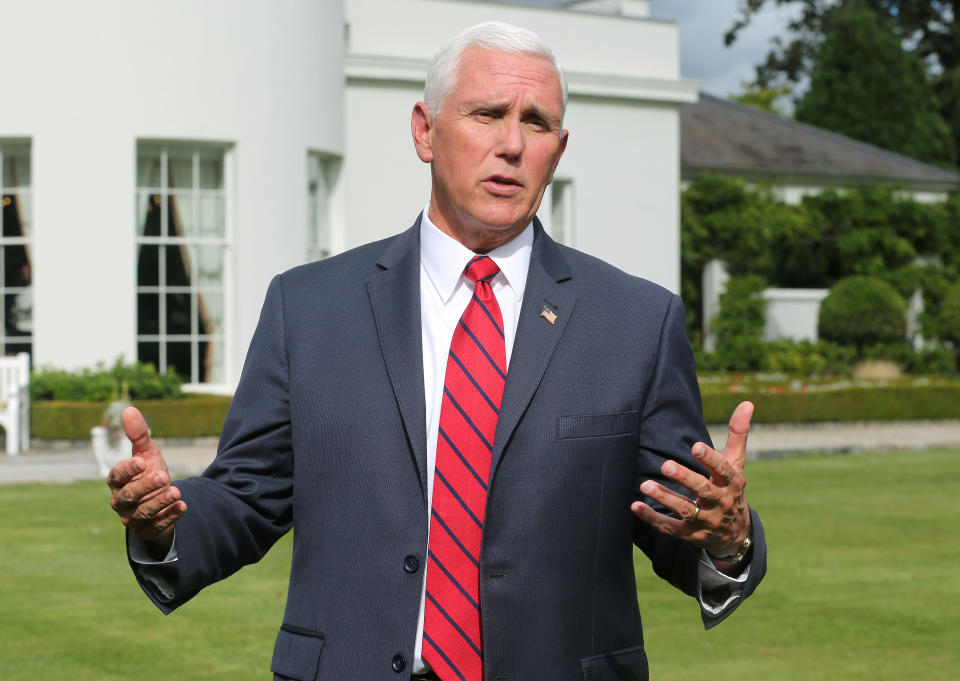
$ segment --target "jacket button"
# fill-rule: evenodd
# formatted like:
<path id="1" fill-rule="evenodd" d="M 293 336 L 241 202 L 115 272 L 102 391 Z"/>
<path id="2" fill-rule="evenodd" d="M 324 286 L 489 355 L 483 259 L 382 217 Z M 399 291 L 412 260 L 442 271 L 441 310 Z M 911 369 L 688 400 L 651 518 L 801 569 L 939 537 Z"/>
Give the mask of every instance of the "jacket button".
<path id="1" fill-rule="evenodd" d="M 419 570 L 420 566 L 420 561 L 416 556 L 412 555 L 408 555 L 404 560 L 404 568 L 406 572 L 411 574 L 415 573 Z"/>
<path id="2" fill-rule="evenodd" d="M 393 657 L 392 662 L 392 668 L 394 672 L 400 673 L 405 669 L 406 665 L 406 660 L 403 655 L 399 653 Z"/>

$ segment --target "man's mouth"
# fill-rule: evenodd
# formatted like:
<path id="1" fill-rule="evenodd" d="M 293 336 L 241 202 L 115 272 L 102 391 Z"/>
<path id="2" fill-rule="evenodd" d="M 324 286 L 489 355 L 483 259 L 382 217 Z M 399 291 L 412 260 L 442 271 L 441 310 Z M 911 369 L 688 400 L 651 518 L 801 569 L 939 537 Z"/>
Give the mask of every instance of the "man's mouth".
<path id="1" fill-rule="evenodd" d="M 520 182 L 515 179 L 505 176 L 498 175 L 494 175 L 487 178 L 486 181 L 493 183 L 500 186 L 522 186 Z"/>

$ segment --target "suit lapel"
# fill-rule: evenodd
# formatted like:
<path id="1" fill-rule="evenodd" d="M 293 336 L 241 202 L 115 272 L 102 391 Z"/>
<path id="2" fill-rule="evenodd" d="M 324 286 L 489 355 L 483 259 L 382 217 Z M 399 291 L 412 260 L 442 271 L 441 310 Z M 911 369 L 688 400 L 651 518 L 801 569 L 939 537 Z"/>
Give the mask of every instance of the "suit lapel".
<path id="1" fill-rule="evenodd" d="M 419 236 L 420 218 L 412 227 L 392 241 L 376 264 L 382 269 L 367 280 L 367 289 L 385 363 L 413 455 L 420 474 L 421 487 L 426 500 L 426 438 L 420 295 L 420 251 Z"/>
<path id="2" fill-rule="evenodd" d="M 491 480 L 505 449 L 539 384 L 574 308 L 575 298 L 570 288 L 561 285 L 571 277 L 567 265 L 558 247 L 542 229 L 540 223 L 536 220 L 534 245 L 525 289 L 496 432 L 491 470 Z"/>

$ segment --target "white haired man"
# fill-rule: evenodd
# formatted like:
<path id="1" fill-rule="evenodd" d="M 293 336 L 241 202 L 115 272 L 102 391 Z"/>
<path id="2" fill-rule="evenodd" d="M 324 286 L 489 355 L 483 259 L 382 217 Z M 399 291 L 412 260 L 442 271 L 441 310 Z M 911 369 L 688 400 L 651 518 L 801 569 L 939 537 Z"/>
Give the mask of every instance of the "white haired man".
<path id="1" fill-rule="evenodd" d="M 752 406 L 745 402 L 733 413 L 726 449 L 714 451 L 703 426 L 692 355 L 685 339 L 682 306 L 676 295 L 550 240 L 534 217 L 566 146 L 564 77 L 551 52 L 526 29 L 491 22 L 466 29 L 437 53 L 429 70 L 424 100 L 414 105 L 411 126 L 416 153 L 432 170 L 430 202 L 411 228 L 396 237 L 280 274 L 271 285 L 213 465 L 200 477 L 171 484 L 161 455 L 135 408 L 123 414 L 134 455 L 111 471 L 112 505 L 127 526 L 131 564 L 147 595 L 167 613 L 207 586 L 258 559 L 290 528 L 296 526 L 289 596 L 271 667 L 277 679 L 328 681 L 391 679 L 593 681 L 648 678 L 631 556 L 634 543 L 645 552 L 657 573 L 697 600 L 706 627 L 721 621 L 754 589 L 765 572 L 766 550 L 759 518 L 745 504 L 743 465 Z"/>

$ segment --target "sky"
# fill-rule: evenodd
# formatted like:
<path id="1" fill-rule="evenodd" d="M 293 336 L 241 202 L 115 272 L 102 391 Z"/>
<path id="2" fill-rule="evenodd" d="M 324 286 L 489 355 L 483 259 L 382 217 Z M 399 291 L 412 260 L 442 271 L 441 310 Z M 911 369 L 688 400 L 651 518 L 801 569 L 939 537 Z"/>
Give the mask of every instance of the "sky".
<path id="1" fill-rule="evenodd" d="M 739 0 L 651 0 L 651 17 L 677 21 L 681 46 L 681 73 L 683 77 L 702 80 L 702 91 L 723 97 L 744 91 L 740 81 L 752 81 L 755 65 L 765 60 L 769 47 L 769 39 L 783 30 L 789 16 L 788 10 L 768 6 L 759 14 L 754 16 L 749 27 L 741 31 L 737 41 L 729 48 L 723 45 L 723 36 L 738 16 L 737 7 Z"/>
<path id="2" fill-rule="evenodd" d="M 740 0 L 651 0 L 651 17 L 676 21 L 679 30 L 681 47 L 681 73 L 683 77 L 702 81 L 701 89 L 707 93 L 723 97 L 744 91 L 740 81 L 753 81 L 754 66 L 764 60 L 769 50 L 769 39 L 785 27 L 788 12 L 782 8 L 766 7 L 761 13 L 754 16 L 749 27 L 742 30 L 736 43 L 728 48 L 723 45 L 723 35 L 733 24 L 738 15 L 737 8 Z M 565 0 L 504 0 L 523 4 L 550 5 L 564 4 Z"/>

